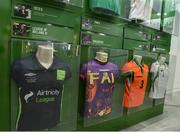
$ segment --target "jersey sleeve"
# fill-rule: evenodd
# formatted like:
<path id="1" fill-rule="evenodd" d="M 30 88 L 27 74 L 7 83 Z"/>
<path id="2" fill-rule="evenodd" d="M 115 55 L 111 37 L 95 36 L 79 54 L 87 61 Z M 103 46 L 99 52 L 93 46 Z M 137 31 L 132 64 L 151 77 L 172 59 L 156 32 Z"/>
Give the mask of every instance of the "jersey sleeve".
<path id="1" fill-rule="evenodd" d="M 118 80 L 119 78 L 119 74 L 120 76 L 119 72 L 117 64 L 116 66 L 115 64 L 114 69 L 115 80 Z"/>
<path id="2" fill-rule="evenodd" d="M 125 74 L 131 71 L 133 70 L 131 70 L 132 68 L 127 64 L 125 64 L 120 70 L 120 71 L 121 74 Z"/>
<path id="3" fill-rule="evenodd" d="M 87 75 L 87 64 L 83 64 L 80 72 L 80 78 L 82 79 L 86 79 Z"/>
<path id="4" fill-rule="evenodd" d="M 156 67 L 154 63 L 151 65 L 150 71 L 151 73 L 155 73 L 156 71 Z"/>
<path id="5" fill-rule="evenodd" d="M 20 61 L 16 61 L 13 65 L 12 67 L 12 71 L 11 76 L 14 81 L 15 81 L 19 88 L 20 86 L 21 88 L 21 83 L 23 82 L 22 78 L 23 78 L 21 75 L 22 70 L 23 72 L 22 66 Z"/>

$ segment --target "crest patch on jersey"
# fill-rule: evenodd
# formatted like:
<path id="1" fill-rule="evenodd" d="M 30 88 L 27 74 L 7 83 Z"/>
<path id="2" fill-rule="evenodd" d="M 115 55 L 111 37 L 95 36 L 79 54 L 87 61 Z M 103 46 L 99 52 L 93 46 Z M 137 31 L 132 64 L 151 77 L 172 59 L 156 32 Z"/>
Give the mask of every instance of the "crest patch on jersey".
<path id="1" fill-rule="evenodd" d="M 63 70 L 57 70 L 57 80 L 65 80 L 65 75 L 67 73 Z"/>

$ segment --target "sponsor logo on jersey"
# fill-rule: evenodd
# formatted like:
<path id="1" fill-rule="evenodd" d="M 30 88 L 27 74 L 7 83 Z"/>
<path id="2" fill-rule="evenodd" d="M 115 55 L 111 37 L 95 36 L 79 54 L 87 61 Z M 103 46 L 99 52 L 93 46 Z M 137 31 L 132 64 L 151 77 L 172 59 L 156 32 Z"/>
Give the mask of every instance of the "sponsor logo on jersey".
<path id="1" fill-rule="evenodd" d="M 64 79 L 65 81 L 66 71 L 65 70 L 57 70 L 57 80 L 63 81 Z"/>
<path id="2" fill-rule="evenodd" d="M 60 90 L 56 90 L 58 89 L 54 90 L 39 90 L 37 91 L 35 101 L 37 103 L 47 103 L 55 101 L 55 96 L 59 96 L 60 92 Z M 24 99 L 26 103 L 30 103 L 30 99 L 32 99 L 32 97 L 36 94 L 32 92 L 33 91 L 28 91 L 30 92 L 24 96 Z"/>
<path id="3" fill-rule="evenodd" d="M 96 72 L 98 73 L 94 73 L 90 71 L 88 71 L 88 75 L 90 79 L 90 84 L 94 84 L 95 79 L 96 80 L 100 80 L 101 84 L 105 84 L 103 83 L 108 82 L 109 84 L 114 83 L 114 74 L 110 72 L 104 71 L 103 69 L 104 72 L 101 71 L 103 76 L 100 78 L 100 73 Z"/>
<path id="4" fill-rule="evenodd" d="M 28 73 L 24 74 L 26 82 L 29 83 L 36 83 L 37 79 L 37 74 L 33 73 Z"/>
<path id="5" fill-rule="evenodd" d="M 36 99 L 36 103 L 45 103 L 54 102 L 56 98 L 55 97 L 55 96 L 59 96 L 60 92 L 60 91 L 56 89 L 57 90 L 38 90 Z"/>
<path id="6" fill-rule="evenodd" d="M 24 101 L 25 99 L 26 103 L 30 102 L 28 101 L 32 96 L 33 98 L 34 93 L 31 91 L 29 93 L 24 96 Z"/>
<path id="7" fill-rule="evenodd" d="M 38 74 L 33 73 L 27 73 L 23 75 L 29 77 L 35 76 Z"/>
<path id="8" fill-rule="evenodd" d="M 57 90 L 38 90 L 37 95 L 38 96 L 48 96 L 49 95 L 54 96 L 58 96 L 60 92 L 60 91 L 56 89 Z"/>

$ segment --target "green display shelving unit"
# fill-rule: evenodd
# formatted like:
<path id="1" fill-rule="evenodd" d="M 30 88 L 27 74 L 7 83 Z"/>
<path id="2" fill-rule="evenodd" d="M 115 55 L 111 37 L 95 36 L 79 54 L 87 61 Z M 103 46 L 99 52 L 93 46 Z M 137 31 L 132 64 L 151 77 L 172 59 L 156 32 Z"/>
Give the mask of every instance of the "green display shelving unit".
<path id="1" fill-rule="evenodd" d="M 128 12 L 127 0 L 122 0 L 122 3 L 126 5 L 121 9 L 123 14 L 119 17 L 115 16 L 109 16 L 93 13 L 89 9 L 89 0 L 70 0 L 71 4 L 57 4 L 57 1 L 45 0 L 1 0 L 0 9 L 0 18 L 4 18 L 0 22 L 0 70 L 0 83 L 1 81 L 0 90 L 1 88 L 0 97 L 0 130 L 12 130 L 11 125 L 11 85 L 11 65 L 10 60 L 11 56 L 10 51 L 12 42 L 11 41 L 12 39 L 25 40 L 50 41 L 65 43 L 70 43 L 74 45 L 80 45 L 81 53 L 81 64 L 88 61 L 92 57 L 91 48 L 95 47 L 101 49 L 101 48 L 116 49 L 121 50 L 126 56 L 127 61 L 131 59 L 134 53 L 143 51 L 149 54 L 157 55 L 164 54 L 168 56 L 170 49 L 171 34 L 165 33 L 163 31 L 163 20 L 161 21 L 161 30 L 146 27 L 138 23 L 131 22 L 127 17 Z M 149 88 L 146 92 L 146 101 L 147 105 L 143 105 L 141 108 L 128 111 L 121 107 L 119 109 L 119 115 L 109 119 L 90 125 L 85 124 L 82 112 L 84 100 L 84 91 L 83 82 L 80 80 L 78 99 L 78 107 L 74 107 L 78 109 L 77 116 L 77 123 L 73 129 L 82 131 L 91 130 L 116 130 L 118 131 L 161 114 L 163 113 L 164 105 L 164 100 L 157 101 L 148 99 Z M 25 5 L 31 9 L 31 17 L 26 17 L 16 16 L 15 8 L 21 5 Z M 14 31 L 14 26 L 18 24 L 26 24 L 26 26 L 30 27 L 30 32 L 26 36 L 17 35 Z M 122 97 L 124 90 L 122 85 L 120 90 L 115 95 L 114 100 L 116 100 L 118 96 Z M 90 28 L 83 25 L 86 21 L 91 22 Z M 118 60 L 113 53 L 112 61 L 116 62 Z M 145 55 L 147 60 L 153 61 L 152 57 Z M 22 51 L 16 50 L 17 54 Z M 49 34 L 45 34 L 47 30 Z M 89 38 L 88 41 L 84 38 Z M 121 97 L 119 104 L 121 104 Z M 163 19 L 162 15 L 161 19 Z M 149 62 L 149 64 L 153 62 Z"/>

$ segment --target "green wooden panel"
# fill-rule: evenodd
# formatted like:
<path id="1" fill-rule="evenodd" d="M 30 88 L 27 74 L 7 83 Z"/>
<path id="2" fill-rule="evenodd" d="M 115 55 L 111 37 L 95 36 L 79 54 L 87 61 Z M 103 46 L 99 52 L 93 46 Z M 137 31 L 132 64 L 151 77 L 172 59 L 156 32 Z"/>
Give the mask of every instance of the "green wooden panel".
<path id="1" fill-rule="evenodd" d="M 29 2 L 38 2 L 42 4 L 42 3 L 46 5 L 53 5 L 57 8 L 61 8 L 67 10 L 75 10 L 76 9 L 77 10 L 79 8 L 83 8 L 84 4 L 84 0 L 69 0 L 69 2 L 64 2 L 64 3 L 60 0 L 26 0 L 27 2 L 31 1 Z"/>
<path id="2" fill-rule="evenodd" d="M 28 21 L 19 21 L 24 23 L 32 24 L 32 26 L 45 27 L 52 26 L 47 28 L 49 33 L 46 37 L 46 35 L 34 34 L 27 37 L 23 36 L 12 36 L 18 38 L 31 39 L 50 40 L 66 42 L 78 44 L 80 38 L 80 32 L 79 34 L 80 26 L 80 19 L 79 15 L 82 12 L 78 9 L 82 7 L 81 0 L 70 0 L 71 4 L 59 4 L 53 1 L 47 0 L 30 0 L 26 0 L 28 5 L 35 5 L 38 7 L 43 8 L 43 13 L 36 11 L 32 11 L 32 20 L 39 22 L 42 22 L 47 24 L 35 23 Z M 0 70 L 1 91 L 0 95 L 1 99 L 0 103 L 2 107 L 1 106 L 0 113 L 1 121 L 0 126 L 0 130 L 10 130 L 10 124 L 9 93 L 9 79 L 8 75 L 9 71 L 9 57 L 8 49 L 9 51 L 8 42 L 8 30 L 4 28 L 9 26 L 8 25 L 10 21 L 10 0 L 3 0 L 0 5 L 0 18 L 4 18 L 0 22 L 1 27 L 0 28 L 0 59 L 2 63 L 0 66 Z M 94 23 L 92 29 L 83 29 L 93 31 L 94 33 L 88 33 L 93 37 L 92 45 L 95 46 L 105 47 L 122 48 L 122 24 L 124 27 L 124 21 L 121 21 L 121 18 L 107 16 L 88 13 L 87 17 L 96 15 L 97 19 L 93 19 Z M 89 127 L 85 128 L 83 127 L 81 118 L 79 118 L 78 129 L 81 130 L 119 130 L 126 127 L 130 126 L 154 116 L 161 114 L 163 111 L 163 104 L 159 105 L 155 104 L 158 106 L 151 108 L 145 109 L 145 110 L 133 113 L 130 115 L 108 121 Z M 134 49 L 138 50 L 142 50 L 139 44 L 145 45 L 147 44 L 139 41 L 150 41 L 150 31 L 135 25 L 132 23 L 126 27 L 125 34 L 125 38 L 131 38 L 129 39 L 139 40 L 134 44 L 129 40 L 125 39 L 125 48 L 130 50 Z M 169 50 L 170 44 L 170 36 L 163 35 L 160 33 L 156 33 L 162 37 L 159 40 L 155 41 L 152 40 L 152 42 L 157 44 L 159 48 L 166 49 L 166 54 Z M 82 56 L 81 54 L 82 59 L 88 57 L 87 50 L 84 50 Z M 18 3 L 24 3 L 24 0 L 12 0 Z M 61 25 L 62 27 L 55 26 L 47 23 L 51 23 L 57 25 Z M 147 40 L 143 35 L 148 34 Z M 16 50 L 18 55 L 22 51 Z M 81 104 L 83 100 L 79 100 L 79 104 Z M 101 32 L 102 34 L 95 33 L 95 32 Z M 46 13 L 47 17 L 43 17 Z M 51 15 L 55 15 L 56 19 Z M 79 98 L 83 98 L 83 96 L 79 96 Z M 147 42 L 148 47 L 150 44 Z M 84 1 L 88 3 L 88 0 Z M 171 14 L 167 16 L 172 16 Z M 74 21 L 69 21 L 72 19 Z M 163 51 L 158 51 L 161 53 Z M 69 101 L 65 103 L 70 103 Z M 113 37 L 118 36 L 120 37 Z M 86 61 L 86 59 L 83 60 Z"/>
<path id="3" fill-rule="evenodd" d="M 153 43 L 152 46 L 151 50 L 152 52 L 161 53 L 167 53 L 167 55 L 170 51 L 170 46 L 168 45 L 163 44 L 165 43 L 156 43 L 158 44 Z"/>
<path id="4" fill-rule="evenodd" d="M 27 21 L 13 20 L 12 23 L 12 36 L 15 37 L 20 38 L 37 39 L 41 40 L 56 41 L 71 43 L 76 43 L 78 37 L 74 34 L 75 31 L 71 28 L 65 27 L 61 27 L 55 26 L 51 24 L 44 24 Z M 25 25 L 23 31 L 21 27 L 23 25 Z"/>
<path id="5" fill-rule="evenodd" d="M 10 130 L 10 106 L 9 101 L 10 103 L 10 98 L 9 91 L 10 93 L 9 86 L 9 70 L 9 46 L 10 28 L 10 16 L 11 4 L 11 0 L 1 0 L 0 3 L 0 19 L 1 17 L 0 23 L 1 27 L 0 25 L 0 61 L 1 61 L 0 66 L 0 83 L 1 81 L 0 90 L 1 88 L 0 97 L 1 97 L 0 102 L 0 130 L 3 131 L 7 130 L 6 131 Z"/>
<path id="6" fill-rule="evenodd" d="M 127 27 L 125 28 L 125 32 L 124 37 L 127 38 L 136 40 L 147 41 L 151 39 L 151 33 L 150 35 L 149 31 L 147 31 L 142 27 L 128 26 L 130 27 Z"/>
<path id="7" fill-rule="evenodd" d="M 125 39 L 124 42 L 123 48 L 125 49 L 132 50 L 137 50 L 150 51 L 150 43 L 148 42 L 138 41 L 129 39 Z"/>
<path id="8" fill-rule="evenodd" d="M 141 122 L 153 117 L 159 115 L 163 113 L 164 105 L 165 104 L 160 104 L 162 105 L 158 105 L 154 107 L 147 109 L 146 109 L 142 111 L 137 112 L 129 115 L 126 117 L 126 121 L 125 125 L 126 123 L 126 128 Z"/>
<path id="9" fill-rule="evenodd" d="M 155 34 L 152 34 L 152 41 L 155 42 L 162 42 L 166 45 L 170 45 L 171 39 L 171 35 L 167 34 L 163 33 L 165 34 L 159 33 Z"/>
<path id="10" fill-rule="evenodd" d="M 118 37 L 107 35 L 100 33 L 86 32 L 82 32 L 81 35 L 81 44 L 85 45 L 98 46 L 105 47 L 114 48 L 121 49 L 122 47 L 122 38 L 120 37 Z"/>
<path id="11" fill-rule="evenodd" d="M 23 19 L 28 19 L 30 20 L 42 22 L 59 25 L 69 27 L 76 27 L 78 22 L 79 26 L 80 26 L 80 22 L 81 18 L 79 14 L 77 14 L 54 8 L 49 8 L 51 7 L 44 6 L 41 4 L 30 4 L 26 2 L 22 1 L 22 2 L 17 1 L 13 1 L 13 5 L 12 16 Z M 25 6 L 26 10 L 29 10 L 26 13 L 26 15 L 23 15 L 20 11 L 22 8 L 22 6 Z M 74 21 L 70 21 L 70 19 L 72 20 Z"/>
<path id="12" fill-rule="evenodd" d="M 157 34 L 152 34 L 152 41 L 151 50 L 152 52 L 163 53 L 167 53 L 167 55 L 170 51 L 171 41 L 171 35 L 170 35 L 166 33 L 155 33 Z"/>
<path id="13" fill-rule="evenodd" d="M 127 116 L 123 116 L 123 117 L 106 122 L 104 122 L 104 123 L 93 126 L 86 128 L 83 127 L 80 122 L 81 122 L 79 119 L 78 123 L 79 121 L 78 125 L 79 123 L 77 130 L 82 130 L 80 131 L 84 130 L 87 131 L 87 130 L 91 131 L 95 130 L 93 131 L 105 131 L 103 130 L 110 131 L 118 131 L 131 126 L 143 121 L 147 120 L 148 119 L 159 115 L 163 113 L 163 109 L 164 105 L 162 104 L 160 105 L 158 105 L 148 109 L 142 110 L 144 111 L 137 112 Z"/>
<path id="14" fill-rule="evenodd" d="M 122 37 L 123 35 L 123 24 L 119 23 L 115 23 L 106 21 L 102 21 L 101 19 L 86 17 L 83 17 L 82 20 L 82 27 L 80 27 L 84 30 L 87 30 L 95 32 L 102 33 L 115 36 L 119 36 Z"/>

